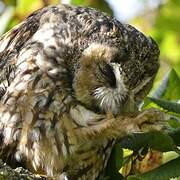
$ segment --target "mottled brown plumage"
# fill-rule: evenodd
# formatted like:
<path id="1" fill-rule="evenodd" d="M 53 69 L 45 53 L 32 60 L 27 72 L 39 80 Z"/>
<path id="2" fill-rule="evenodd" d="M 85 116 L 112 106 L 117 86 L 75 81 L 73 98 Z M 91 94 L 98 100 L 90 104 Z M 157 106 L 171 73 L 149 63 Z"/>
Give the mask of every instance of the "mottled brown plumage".
<path id="1" fill-rule="evenodd" d="M 123 24 L 105 14 L 90 8 L 74 7 L 65 5 L 49 6 L 37 11 L 30 16 L 23 22 L 4 35 L 0 41 L 0 89 L 1 87 L 0 100 L 0 153 L 3 160 L 15 166 L 19 163 L 34 172 L 42 173 L 52 177 L 57 177 L 63 174 L 71 179 L 99 179 L 103 177 L 104 171 L 112 148 L 116 138 L 118 138 L 118 129 L 115 117 L 126 111 L 132 110 L 126 106 L 131 106 L 141 101 L 148 91 L 151 85 L 159 66 L 158 60 L 159 50 L 156 44 L 152 39 L 145 36 L 130 25 Z M 108 122 L 107 117 L 111 119 Z"/>

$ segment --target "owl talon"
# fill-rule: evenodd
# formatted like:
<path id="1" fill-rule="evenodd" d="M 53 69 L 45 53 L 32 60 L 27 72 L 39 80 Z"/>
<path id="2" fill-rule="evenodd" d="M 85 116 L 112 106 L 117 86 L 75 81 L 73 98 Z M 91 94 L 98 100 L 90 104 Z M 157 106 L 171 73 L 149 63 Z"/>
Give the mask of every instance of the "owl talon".
<path id="1" fill-rule="evenodd" d="M 140 130 L 144 132 L 148 132 L 153 130 L 157 130 L 159 131 L 165 129 L 165 114 L 162 112 L 156 109 L 149 109 L 141 113 L 135 118 L 135 122 L 136 122 Z"/>

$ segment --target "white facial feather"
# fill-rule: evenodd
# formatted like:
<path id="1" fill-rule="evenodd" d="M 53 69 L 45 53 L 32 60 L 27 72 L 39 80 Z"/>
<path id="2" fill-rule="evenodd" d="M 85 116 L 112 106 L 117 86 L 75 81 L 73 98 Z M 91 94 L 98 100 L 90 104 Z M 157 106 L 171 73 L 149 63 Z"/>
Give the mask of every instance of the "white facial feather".
<path id="1" fill-rule="evenodd" d="M 116 80 L 116 87 L 114 88 L 102 86 L 95 89 L 94 94 L 95 97 L 99 103 L 100 108 L 105 111 L 112 111 L 114 115 L 121 111 L 121 104 L 123 100 L 124 100 L 126 96 L 128 91 L 124 83 L 122 75 L 122 71 L 120 65 L 116 63 L 111 63 Z"/>

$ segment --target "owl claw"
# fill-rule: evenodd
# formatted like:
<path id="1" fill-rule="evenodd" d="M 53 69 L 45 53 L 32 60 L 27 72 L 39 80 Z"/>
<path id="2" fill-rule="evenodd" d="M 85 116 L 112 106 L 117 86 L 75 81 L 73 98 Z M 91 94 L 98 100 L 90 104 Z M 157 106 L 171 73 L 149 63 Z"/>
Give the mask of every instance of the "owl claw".
<path id="1" fill-rule="evenodd" d="M 159 131 L 164 129 L 167 127 L 165 127 L 166 125 L 164 121 L 165 119 L 165 114 L 162 112 L 156 109 L 152 109 L 154 108 L 150 109 L 149 109 L 141 113 L 135 118 L 135 122 L 139 128 L 142 133 L 142 131 L 144 132 L 148 132 L 154 130 L 155 130 Z"/>

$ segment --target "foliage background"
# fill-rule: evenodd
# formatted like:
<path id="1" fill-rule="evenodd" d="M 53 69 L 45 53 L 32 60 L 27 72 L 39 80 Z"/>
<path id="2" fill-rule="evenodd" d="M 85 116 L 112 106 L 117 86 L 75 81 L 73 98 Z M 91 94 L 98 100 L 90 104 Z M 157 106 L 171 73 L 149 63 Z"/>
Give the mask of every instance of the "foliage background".
<path id="1" fill-rule="evenodd" d="M 179 79 L 180 73 L 180 0 L 157 0 L 158 4 L 156 7 L 148 6 L 149 0 L 136 0 L 143 8 L 132 18 L 125 22 L 133 25 L 145 34 L 153 37 L 159 45 L 161 53 L 160 56 L 160 60 L 161 66 L 154 84 L 155 87 L 150 94 L 151 97 L 146 99 L 144 103 L 143 108 L 155 107 L 165 111 L 171 116 L 169 123 L 173 129 L 170 133 L 170 139 L 166 135 L 158 134 L 151 134 L 147 135 L 147 137 L 129 137 L 132 147 L 127 146 L 127 144 L 123 145 L 126 147 L 133 150 L 134 147 L 139 148 L 147 142 L 155 149 L 165 152 L 162 157 L 164 163 L 174 158 L 178 157 L 177 150 L 177 147 L 180 143 L 180 132 L 178 128 L 180 128 L 180 77 Z M 58 0 L 4 0 L 0 2 L 0 35 L 6 32 L 20 22 L 32 12 L 37 9 L 41 8 L 50 4 L 55 4 L 61 2 Z M 70 0 L 69 4 L 93 7 L 106 12 L 111 16 L 115 16 L 119 19 L 111 5 L 113 0 L 109 1 L 101 0 Z M 180 171 L 180 159 L 178 158 L 171 164 L 165 164 L 168 168 L 169 174 L 165 173 L 166 167 L 149 174 L 139 177 L 142 179 L 158 179 L 169 179 L 166 177 L 171 177 L 171 174 L 178 176 L 180 175 L 177 171 Z M 121 179 L 120 178 L 113 169 L 121 168 L 121 174 L 122 172 L 122 167 L 124 159 L 128 161 L 132 155 L 131 151 L 126 151 L 123 156 L 123 150 L 119 147 L 113 152 L 115 156 L 114 160 L 110 167 L 110 173 L 113 178 Z M 156 142 L 148 142 L 153 136 Z M 163 137 L 168 143 L 164 144 L 162 142 Z M 133 146 L 134 140 L 133 138 L 136 140 L 135 146 Z M 119 5 L 121 6 L 122 1 L 119 1 Z M 173 67 L 175 69 L 168 73 Z M 161 177 L 158 173 L 165 175 Z M 157 146 L 158 143 L 163 146 Z M 135 178 L 139 179 L 137 175 Z M 125 156 L 123 159 L 120 157 Z M 176 148 L 173 148 L 175 144 Z M 171 103 L 175 103 L 175 105 Z"/>

